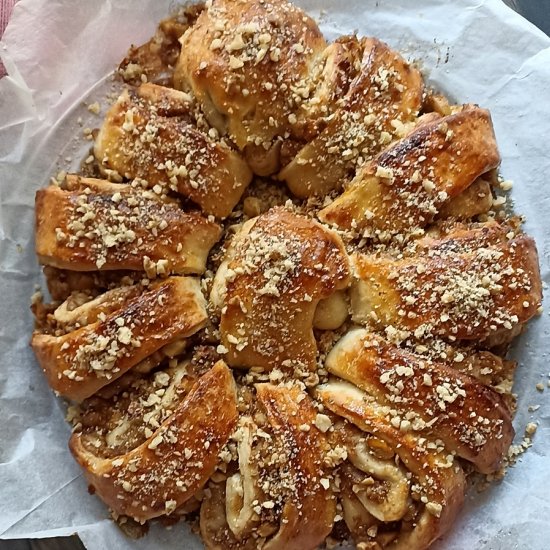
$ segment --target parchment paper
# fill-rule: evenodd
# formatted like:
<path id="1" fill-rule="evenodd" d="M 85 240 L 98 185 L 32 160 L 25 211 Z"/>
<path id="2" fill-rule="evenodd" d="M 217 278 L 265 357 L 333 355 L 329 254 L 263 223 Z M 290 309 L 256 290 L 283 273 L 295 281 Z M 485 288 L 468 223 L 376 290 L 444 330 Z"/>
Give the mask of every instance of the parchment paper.
<path id="1" fill-rule="evenodd" d="M 170 12 L 169 0 L 20 0 L 0 46 L 0 53 L 10 76 L 0 80 L 0 536 L 5 539 L 79 534 L 89 550 L 202 548 L 183 523 L 170 530 L 157 526 L 139 542 L 126 539 L 108 518 L 106 508 L 86 491 L 86 485 L 67 449 L 69 429 L 64 420 L 64 407 L 48 388 L 28 346 L 33 321 L 27 306 L 40 276 L 33 250 L 33 194 L 61 169 L 76 168 L 91 144 L 81 139 L 82 127 L 97 127 L 101 121 L 82 104 L 100 101 L 103 115 L 113 85 L 109 76 L 131 43 L 141 43 L 153 33 L 157 22 Z M 550 39 L 497 0 L 453 0 L 305 0 L 297 2 L 318 18 L 329 39 L 355 30 L 364 35 L 378 36 L 413 59 L 420 60 L 428 81 L 460 102 L 475 102 L 491 110 L 503 159 L 502 174 L 516 183 L 511 193 L 517 211 L 527 215 L 526 230 L 538 240 L 543 280 L 550 278 L 550 154 Z M 515 423 L 520 440 L 527 421 L 539 423 L 533 446 L 500 484 L 481 494 L 471 494 L 454 529 L 437 548 L 442 549 L 508 550 L 513 549 L 545 550 L 549 548 L 550 487 L 550 407 L 546 392 L 537 392 L 534 384 L 549 380 L 549 314 L 544 312 L 518 341 L 513 355 L 520 361 L 516 386 L 520 404 Z M 528 413 L 529 405 L 541 405 L 535 413 Z"/>

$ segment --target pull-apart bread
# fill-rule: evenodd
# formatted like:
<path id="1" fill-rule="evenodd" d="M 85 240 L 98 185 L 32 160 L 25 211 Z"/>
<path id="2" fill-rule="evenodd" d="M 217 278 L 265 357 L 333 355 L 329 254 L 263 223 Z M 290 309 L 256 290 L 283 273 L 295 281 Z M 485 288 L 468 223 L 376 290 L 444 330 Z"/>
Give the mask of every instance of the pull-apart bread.
<path id="1" fill-rule="evenodd" d="M 285 0 L 209 0 L 163 20 L 151 41 L 130 50 L 117 71 L 126 85 L 107 111 L 81 175 L 71 174 L 36 193 L 36 251 L 52 300 L 34 299 L 36 322 L 31 344 L 51 389 L 69 401 L 68 418 L 75 427 L 69 445 L 93 493 L 105 502 L 119 526 L 130 536 L 141 536 L 155 517 L 170 525 L 186 518 L 211 550 L 304 550 L 350 544 L 362 550 L 424 550 L 451 528 L 471 483 L 483 475 L 495 480 L 504 474 L 513 438 L 515 362 L 505 359 L 509 345 L 541 308 L 541 283 L 535 242 L 521 230 L 522 220 L 502 208 L 505 183 L 498 173 L 500 158 L 489 111 L 475 105 L 455 105 L 425 86 L 419 69 L 377 38 L 349 35 L 327 43 L 314 20 Z"/>

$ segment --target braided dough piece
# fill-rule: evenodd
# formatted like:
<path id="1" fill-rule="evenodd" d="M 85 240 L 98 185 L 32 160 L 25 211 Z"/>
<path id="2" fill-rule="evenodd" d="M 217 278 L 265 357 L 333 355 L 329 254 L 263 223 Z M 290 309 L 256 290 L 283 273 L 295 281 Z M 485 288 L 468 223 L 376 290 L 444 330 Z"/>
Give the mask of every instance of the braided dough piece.
<path id="1" fill-rule="evenodd" d="M 313 195 L 325 195 L 353 177 L 357 166 L 373 157 L 398 137 L 404 126 L 415 120 L 421 107 L 423 90 L 423 82 L 419 71 L 408 64 L 403 58 L 384 43 L 374 38 L 364 38 L 359 45 L 363 54 L 359 73 L 349 86 L 348 92 L 341 100 L 338 107 L 321 133 L 301 149 L 296 156 L 278 175 L 296 196 L 303 198 Z"/>
<path id="2" fill-rule="evenodd" d="M 237 421 L 236 394 L 234 381 L 231 372 L 221 360 L 213 368 L 200 378 L 182 402 L 151 436 L 140 445 L 125 454 L 112 458 L 102 458 L 89 451 L 83 444 L 81 434 L 73 433 L 70 442 L 71 452 L 84 471 L 87 480 L 101 499 L 115 512 L 142 521 L 170 513 L 190 499 L 207 481 L 214 472 L 220 451 L 227 441 Z"/>
<path id="3" fill-rule="evenodd" d="M 275 510 L 278 517 L 277 526 L 261 524 L 259 515 L 252 510 L 244 510 L 245 502 L 250 505 L 252 496 L 257 497 L 260 505 L 272 496 L 262 494 L 258 480 L 262 464 L 269 464 L 270 457 L 257 457 L 247 449 L 249 442 L 240 440 L 239 458 L 246 471 L 253 471 L 248 481 L 253 487 L 242 486 L 243 494 L 254 493 L 248 500 L 237 503 L 234 477 L 228 479 L 225 492 L 218 486 L 203 502 L 201 510 L 201 532 L 208 548 L 283 550 L 290 547 L 312 550 L 318 547 L 331 531 L 336 511 L 336 501 L 330 486 L 321 482 L 325 473 L 324 456 L 328 449 L 328 439 L 315 425 L 317 412 L 310 397 L 296 386 L 277 386 L 265 383 L 256 385 L 259 408 L 267 418 L 267 423 L 259 437 L 272 437 L 282 446 L 285 461 L 280 463 L 283 492 L 264 511 L 269 515 L 269 510 Z M 234 520 L 236 512 L 230 508 L 241 506 L 240 517 L 251 517 L 246 528 L 237 530 Z M 260 431 L 249 422 L 242 425 L 246 431 Z M 250 463 L 251 457 L 259 458 L 260 462 Z M 273 452 L 268 440 L 268 453 Z"/>
<path id="4" fill-rule="evenodd" d="M 316 309 L 320 300 L 347 286 L 349 279 L 349 263 L 342 241 L 336 234 L 312 220 L 289 212 L 282 208 L 275 208 L 246 223 L 235 237 L 216 275 L 210 300 L 221 312 L 220 332 L 222 345 L 227 349 L 226 359 L 229 365 L 237 367 L 257 367 L 268 369 L 283 367 L 299 368 L 306 371 L 315 368 L 317 347 L 312 328 Z"/>
<path id="5" fill-rule="evenodd" d="M 257 384 L 257 398 L 265 410 L 269 422 L 273 428 L 284 440 L 288 448 L 290 470 L 294 480 L 295 492 L 290 499 L 285 502 L 282 514 L 281 527 L 275 536 L 265 544 L 264 550 L 284 550 L 290 544 L 309 550 L 318 547 L 331 531 L 336 509 L 336 504 L 332 491 L 320 482 L 324 472 L 323 455 L 326 449 L 323 433 L 314 425 L 317 412 L 309 398 L 295 386 L 289 389 L 282 386 L 275 386 L 271 384 Z M 311 428 L 305 432 L 302 427 L 305 423 Z"/>
<path id="6" fill-rule="evenodd" d="M 399 457 L 421 489 L 426 504 L 411 530 L 399 532 L 389 546 L 393 550 L 425 549 L 435 540 L 449 529 L 461 508 L 466 487 L 464 475 L 457 462 L 449 463 L 443 449 L 425 439 L 409 432 L 404 432 L 393 427 L 380 407 L 369 399 L 368 395 L 350 383 L 343 381 L 332 381 L 317 387 L 316 396 L 329 410 L 344 418 L 365 432 L 373 434 L 387 444 Z"/>
<path id="7" fill-rule="evenodd" d="M 533 239 L 523 234 L 493 244 L 490 239 L 500 239 L 498 231 L 485 235 L 477 231 L 472 236 L 462 236 L 462 244 L 451 235 L 440 240 L 437 245 L 433 243 L 428 251 L 402 260 L 356 254 L 351 259 L 358 280 L 352 288 L 351 303 L 353 317 L 356 322 L 381 327 L 391 327 L 414 334 L 416 338 L 436 335 L 451 340 L 483 340 L 519 328 L 536 314 L 542 299 L 542 293 L 537 251 Z"/>
<path id="8" fill-rule="evenodd" d="M 330 373 L 352 383 L 364 391 L 373 405 L 392 410 L 391 423 L 405 431 L 410 430 L 428 437 L 440 439 L 448 450 L 473 463 L 481 473 L 491 473 L 498 470 L 514 436 L 510 412 L 502 396 L 491 388 L 441 362 L 432 361 L 404 350 L 365 329 L 354 329 L 346 334 L 328 354 L 325 366 Z"/>
<path id="9" fill-rule="evenodd" d="M 297 104 L 304 100 L 301 90 L 307 90 L 307 81 L 315 61 L 327 46 L 315 22 L 303 11 L 285 0 L 270 0 L 264 3 L 253 0 L 215 0 L 202 13 L 195 24 L 181 37 L 182 50 L 174 76 L 175 88 L 193 91 L 211 123 L 223 135 L 228 135 L 242 151 L 248 146 L 270 147 L 273 140 L 292 131 Z"/>
<path id="10" fill-rule="evenodd" d="M 36 252 L 41 263 L 63 269 L 78 271 L 107 270 L 144 270 L 144 257 L 164 273 L 187 274 L 204 272 L 209 251 L 221 235 L 221 227 L 197 213 L 185 213 L 177 203 L 161 199 L 154 192 L 141 190 L 130 185 L 113 184 L 107 181 L 68 176 L 67 190 L 52 185 L 36 193 Z"/>
<path id="11" fill-rule="evenodd" d="M 136 90 L 125 90 L 108 112 L 95 142 L 94 153 L 101 170 L 107 175 L 116 175 L 128 179 L 138 178 L 147 182 L 150 187 L 158 186 L 175 191 L 197 204 L 204 213 L 222 218 L 229 215 L 242 196 L 252 177 L 251 171 L 241 157 L 224 143 L 197 128 L 197 121 L 193 114 L 194 105 L 190 95 L 179 91 L 150 84 L 144 84 Z"/>
<path id="12" fill-rule="evenodd" d="M 318 214 L 321 220 L 344 229 L 361 231 L 368 236 L 374 236 L 378 232 L 400 232 L 424 227 L 429 224 L 448 201 L 463 192 L 482 174 L 497 167 L 500 161 L 489 111 L 471 106 L 465 106 L 460 112 L 421 124 L 405 138 L 391 146 L 361 168 L 347 190 Z"/>
<path id="13" fill-rule="evenodd" d="M 205 326 L 208 320 L 205 304 L 198 280 L 185 277 L 171 277 L 122 304 L 120 308 L 96 320 L 92 323 L 60 336 L 37 333 L 33 334 L 31 345 L 52 389 L 71 400 L 80 401 L 92 395 L 164 346 L 182 338 L 190 336 Z"/>

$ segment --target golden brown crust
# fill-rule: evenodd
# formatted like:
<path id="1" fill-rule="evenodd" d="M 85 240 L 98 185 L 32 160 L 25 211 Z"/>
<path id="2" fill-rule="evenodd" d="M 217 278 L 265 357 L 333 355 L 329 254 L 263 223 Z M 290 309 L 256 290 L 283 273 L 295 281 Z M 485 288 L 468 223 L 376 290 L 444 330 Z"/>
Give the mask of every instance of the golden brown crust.
<path id="1" fill-rule="evenodd" d="M 210 122 L 223 135 L 227 134 L 242 151 L 248 144 L 269 146 L 272 139 L 292 131 L 293 118 L 298 103 L 303 100 L 300 90 L 305 89 L 311 61 L 322 52 L 326 43 L 314 21 L 301 10 L 285 0 L 268 0 L 262 3 L 255 0 L 215 0 L 199 17 L 196 24 L 181 38 L 182 51 L 174 77 L 175 87 L 192 90 L 202 105 Z"/>
<path id="2" fill-rule="evenodd" d="M 363 50 L 361 65 L 358 76 L 350 83 L 347 94 L 343 97 L 325 129 L 301 150 L 296 156 L 279 174 L 296 196 L 302 198 L 314 195 L 323 195 L 341 186 L 355 174 L 355 170 L 361 163 L 369 160 L 395 140 L 404 126 L 415 119 L 421 106 L 423 87 L 422 78 L 418 70 L 407 64 L 403 58 L 384 43 L 374 38 L 364 38 L 358 46 Z"/>
<path id="3" fill-rule="evenodd" d="M 276 385 L 264 383 L 256 385 L 257 410 L 253 418 L 243 414 L 232 439 L 237 442 L 239 470 L 228 478 L 224 486 L 218 483 L 210 484 L 202 504 L 200 520 L 201 533 L 208 548 L 252 549 L 257 548 L 281 550 L 289 546 L 310 549 L 317 548 L 331 531 L 336 511 L 336 501 L 324 456 L 329 448 L 328 436 L 316 426 L 317 411 L 311 398 L 296 385 Z"/>
<path id="4" fill-rule="evenodd" d="M 140 521 L 170 513 L 190 499 L 207 481 L 216 467 L 218 453 L 229 438 L 237 419 L 236 397 L 234 381 L 231 372 L 221 360 L 207 373 L 201 377 L 190 392 L 173 413 L 146 441 L 126 454 L 108 459 L 97 457 L 82 445 L 80 434 L 76 433 L 70 439 L 70 450 L 83 469 L 87 480 L 96 492 L 116 514 L 126 515 Z"/>
<path id="5" fill-rule="evenodd" d="M 163 200 L 154 193 L 127 185 L 113 184 L 105 181 L 71 176 L 68 183 L 69 191 L 53 185 L 41 190 L 36 193 L 36 252 L 41 263 L 59 268 L 77 271 L 108 270 L 142 270 L 153 267 L 163 274 L 180 274 L 201 273 L 205 270 L 208 253 L 220 236 L 222 228 L 197 213 L 186 213 L 175 203 Z"/>
<path id="6" fill-rule="evenodd" d="M 290 498 L 284 503 L 279 531 L 264 546 L 264 550 L 284 550 L 289 544 L 308 550 L 317 548 L 331 531 L 336 511 L 336 504 L 332 491 L 322 483 L 324 471 L 323 455 L 326 450 L 326 442 L 322 433 L 315 425 L 317 412 L 309 398 L 295 386 L 291 389 L 270 384 L 258 384 L 256 388 L 259 402 L 265 410 L 268 420 L 275 433 L 285 441 L 289 458 L 289 468 L 292 478 L 292 489 Z M 303 425 L 308 425 L 310 429 L 304 430 Z"/>
<path id="7" fill-rule="evenodd" d="M 467 223 L 448 221 L 439 224 L 435 224 L 421 237 L 414 242 L 414 250 L 412 254 L 421 253 L 430 256 L 443 256 L 451 254 L 464 254 L 471 253 L 480 248 L 487 248 L 504 244 L 518 233 L 511 226 L 505 223 L 500 223 L 494 220 L 481 223 Z"/>
<path id="8" fill-rule="evenodd" d="M 355 321 L 382 327 L 390 326 L 414 333 L 416 338 L 442 336 L 451 340 L 481 340 L 523 324 L 535 315 L 541 304 L 542 295 L 537 253 L 534 240 L 524 234 L 503 242 L 486 246 L 482 244 L 465 252 L 437 250 L 402 260 L 395 260 L 357 254 L 352 258 L 358 280 L 352 289 L 352 310 Z"/>
<path id="9" fill-rule="evenodd" d="M 336 234 L 310 219 L 289 212 L 281 208 L 274 208 L 248 223 L 236 237 L 215 279 L 212 299 L 221 310 L 220 332 L 222 345 L 227 349 L 226 361 L 232 366 L 270 369 L 280 366 L 308 371 L 315 367 L 317 348 L 312 328 L 315 309 L 320 299 L 328 297 L 337 290 L 347 287 L 349 279 L 349 264 L 342 242 Z"/>
<path id="10" fill-rule="evenodd" d="M 160 189 L 173 190 L 194 202 L 206 213 L 225 218 L 233 209 L 252 178 L 250 170 L 241 158 L 225 144 L 214 139 L 196 127 L 192 115 L 192 99 L 188 94 L 150 84 L 144 84 L 136 91 L 124 91 L 108 112 L 95 142 L 94 153 L 101 169 L 104 173 L 128 179 L 139 178 L 146 181 L 151 188 L 159 184 Z"/>
<path id="11" fill-rule="evenodd" d="M 319 219 L 346 229 L 358 229 L 370 236 L 383 231 L 398 232 L 424 227 L 433 220 L 443 206 L 466 189 L 481 175 L 498 166 L 500 160 L 489 112 L 474 106 L 465 106 L 460 112 L 419 125 L 415 131 L 383 152 L 375 159 L 362 167 L 347 190 L 330 205 L 319 213 Z"/>
<path id="12" fill-rule="evenodd" d="M 93 323 L 60 336 L 34 333 L 31 344 L 51 387 L 60 394 L 75 401 L 80 401 L 91 395 L 104 386 L 120 377 L 128 370 L 163 346 L 183 337 L 190 336 L 204 326 L 208 319 L 198 280 L 182 277 L 171 277 L 124 304 L 122 308 Z"/>
<path id="13" fill-rule="evenodd" d="M 514 432 L 511 422 L 511 415 L 501 395 L 489 387 L 443 363 L 424 358 L 403 350 L 380 337 L 363 329 L 356 329 L 347 333 L 336 345 L 327 357 L 325 366 L 329 372 L 354 384 L 367 393 L 376 405 L 391 411 L 386 420 L 403 431 L 440 439 L 448 450 L 471 462 L 483 473 L 491 473 L 498 469 L 513 439 Z"/>

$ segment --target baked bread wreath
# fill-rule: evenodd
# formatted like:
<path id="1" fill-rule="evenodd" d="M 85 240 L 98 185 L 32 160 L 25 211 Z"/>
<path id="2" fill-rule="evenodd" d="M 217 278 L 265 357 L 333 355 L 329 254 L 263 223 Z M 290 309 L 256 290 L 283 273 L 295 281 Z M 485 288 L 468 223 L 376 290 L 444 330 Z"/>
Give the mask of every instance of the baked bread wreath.
<path id="1" fill-rule="evenodd" d="M 500 209 L 499 155 L 489 112 L 475 105 L 454 105 L 425 86 L 420 71 L 379 39 L 345 35 L 328 44 L 310 16 L 284 0 L 214 0 L 187 8 L 162 23 L 149 43 L 131 48 L 117 73 L 127 83 L 94 135 L 93 162 L 36 194 L 36 251 L 46 277 L 51 303 L 36 302 L 32 347 L 53 391 L 70 401 L 69 418 L 75 428 L 68 444 L 93 492 L 107 504 L 115 520 L 131 535 L 141 535 L 154 517 L 170 523 L 184 517 L 195 525 L 207 549 L 309 549 L 350 541 L 362 550 L 424 549 L 449 529 L 462 505 L 469 478 L 476 474 L 501 475 L 512 440 L 514 363 L 504 358 L 509 344 L 541 307 L 541 285 L 535 241 L 521 231 L 521 219 Z"/>

